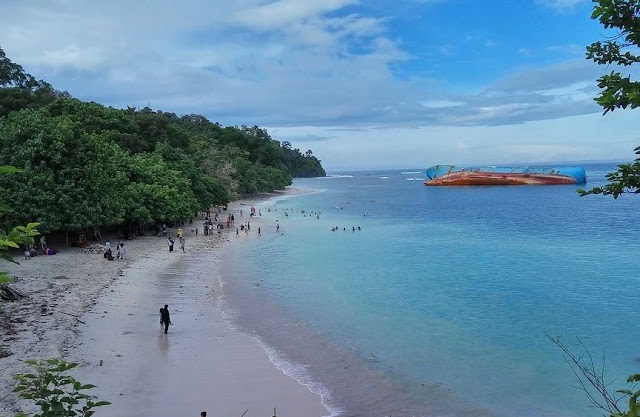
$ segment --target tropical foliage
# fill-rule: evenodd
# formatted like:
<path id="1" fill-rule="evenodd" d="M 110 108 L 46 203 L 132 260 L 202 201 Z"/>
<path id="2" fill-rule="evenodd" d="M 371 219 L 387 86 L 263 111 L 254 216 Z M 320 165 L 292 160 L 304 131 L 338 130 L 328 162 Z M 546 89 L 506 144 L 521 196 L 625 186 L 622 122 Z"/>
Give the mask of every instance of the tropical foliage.
<path id="1" fill-rule="evenodd" d="M 587 47 L 587 58 L 601 65 L 629 66 L 640 61 L 640 55 L 636 55 L 640 41 L 640 0 L 592 0 L 595 4 L 592 15 L 592 19 L 597 19 L 607 29 L 614 29 L 617 33 L 604 42 L 595 42 Z M 598 370 L 589 351 L 579 338 L 579 342 L 585 353 L 577 355 L 571 352 L 569 348 L 557 338 L 548 337 L 564 352 L 566 361 L 572 369 L 578 380 L 580 389 L 585 392 L 591 406 L 605 411 L 612 417 L 640 417 L 640 391 L 637 386 L 640 381 L 640 374 L 632 374 L 626 379 L 631 389 L 616 390 L 616 394 L 609 392 L 610 382 L 606 381 L 604 375 L 604 366 Z M 598 87 L 602 89 L 595 100 L 604 110 L 604 114 L 619 108 L 635 108 L 640 106 L 640 81 L 631 80 L 631 75 L 624 77 L 616 69 L 598 79 Z M 587 191 L 579 190 L 580 195 L 597 194 L 612 195 L 615 199 L 624 193 L 640 193 L 640 157 L 633 163 L 619 165 L 618 170 L 607 175 L 608 184 Z M 628 409 L 624 410 L 618 403 L 623 399 L 628 402 Z M 635 154 L 640 156 L 640 147 L 635 147 Z"/>
<path id="2" fill-rule="evenodd" d="M 42 232 L 73 231 L 102 226 L 121 225 L 136 226 L 172 222 L 192 217 L 195 212 L 236 199 L 239 195 L 281 189 L 290 184 L 293 176 L 325 176 L 321 163 L 309 150 L 304 154 L 287 142 L 281 143 L 271 138 L 267 131 L 257 126 L 224 127 L 198 115 L 181 116 L 148 108 L 115 109 L 92 102 L 84 102 L 57 91 L 43 81 L 38 81 L 10 60 L 0 50 L 0 165 L 12 165 L 20 170 L 13 175 L 0 177 L 0 191 L 9 209 L 0 215 L 0 228 L 8 228 L 10 224 L 24 224 L 38 220 Z"/>
<path id="3" fill-rule="evenodd" d="M 595 100 L 604 110 L 604 114 L 619 108 L 625 109 L 629 107 L 633 109 L 640 106 L 640 81 L 631 79 L 631 75 L 623 76 L 620 71 L 621 67 L 627 67 L 640 62 L 640 57 L 637 53 L 640 45 L 640 0 L 594 0 L 595 4 L 592 15 L 592 19 L 598 19 L 605 29 L 614 30 L 615 34 L 604 41 L 597 41 L 586 47 L 586 56 L 598 64 L 607 66 L 614 65 L 613 70 L 598 79 L 598 86 L 601 90 Z M 618 170 L 607 175 L 608 184 L 602 187 L 597 187 L 587 191 L 581 190 L 577 191 L 582 195 L 593 194 L 612 195 L 615 199 L 624 193 L 640 193 L 640 158 L 633 163 L 619 165 Z M 640 146 L 635 149 L 636 154 L 640 154 Z"/>
<path id="4" fill-rule="evenodd" d="M 18 374 L 14 377 L 18 380 L 18 385 L 13 389 L 21 398 L 33 401 L 35 405 L 40 408 L 40 412 L 33 415 L 33 417 L 67 417 L 71 416 L 84 417 L 91 417 L 95 412 L 94 408 L 109 405 L 109 402 L 100 400 L 96 397 L 85 392 L 95 387 L 91 384 L 83 384 L 66 373 L 76 367 L 77 363 L 70 363 L 57 359 L 48 359 L 46 360 L 27 360 L 27 364 L 34 368 L 35 372 Z M 17 417 L 27 417 L 27 414 L 21 413 Z"/>
<path id="5" fill-rule="evenodd" d="M 20 248 L 21 246 L 25 249 L 34 244 L 34 237 L 40 234 L 37 229 L 40 223 L 30 223 L 26 226 L 18 226 L 14 228 L 8 233 L 0 229 L 0 258 L 10 262 L 17 263 L 9 253 L 8 250 Z M 7 290 L 3 286 L 11 281 L 10 277 L 4 272 L 0 272 L 0 301 Z M 11 166 L 0 166 L 0 174 L 14 174 L 20 171 L 16 168 Z M 4 210 L 3 206 L 0 206 L 0 213 Z"/>

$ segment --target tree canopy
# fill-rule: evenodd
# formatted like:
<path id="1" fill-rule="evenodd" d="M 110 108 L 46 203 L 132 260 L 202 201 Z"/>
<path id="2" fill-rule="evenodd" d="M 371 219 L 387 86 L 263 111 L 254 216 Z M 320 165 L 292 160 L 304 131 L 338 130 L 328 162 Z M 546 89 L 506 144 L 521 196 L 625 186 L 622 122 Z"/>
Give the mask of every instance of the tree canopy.
<path id="1" fill-rule="evenodd" d="M 118 109 L 75 99 L 25 72 L 21 66 L 12 62 L 0 48 L 0 163 L 18 168 L 14 175 L 0 176 L 0 188 L 7 210 L 0 213 L 0 229 L 9 229 L 11 225 L 38 222 L 40 232 L 75 231 L 99 226 L 149 225 L 191 218 L 195 212 L 232 201 L 240 195 L 282 189 L 291 183 L 293 176 L 325 176 L 320 161 L 309 151 L 303 153 L 286 142 L 281 143 L 270 136 L 266 130 L 257 126 L 222 126 L 199 115 L 179 115 L 149 108 Z"/>
<path id="2" fill-rule="evenodd" d="M 598 64 L 617 66 L 610 73 L 604 75 L 598 79 L 598 86 L 601 90 L 595 100 L 604 110 L 604 114 L 619 108 L 625 109 L 629 107 L 632 109 L 640 106 L 640 81 L 631 78 L 631 74 L 624 76 L 620 73 L 620 67 L 627 67 L 640 62 L 640 57 L 637 53 L 640 45 L 640 0 L 594 0 L 595 4 L 591 18 L 598 19 L 605 29 L 614 30 L 615 34 L 609 37 L 604 41 L 597 41 L 586 47 L 586 56 Z M 595 194 L 612 195 L 615 199 L 624 193 L 640 193 L 640 157 L 632 163 L 619 165 L 618 170 L 607 175 L 608 184 L 602 187 L 596 187 L 587 191 L 579 190 L 580 195 Z M 640 156 L 640 147 L 636 147 L 634 152 Z"/>

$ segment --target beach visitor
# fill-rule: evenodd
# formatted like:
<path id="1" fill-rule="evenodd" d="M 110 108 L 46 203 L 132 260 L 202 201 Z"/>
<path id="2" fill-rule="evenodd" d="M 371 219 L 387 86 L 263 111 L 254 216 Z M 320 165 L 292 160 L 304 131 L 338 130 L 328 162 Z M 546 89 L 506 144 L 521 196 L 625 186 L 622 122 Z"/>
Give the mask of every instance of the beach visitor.
<path id="1" fill-rule="evenodd" d="M 120 243 L 119 251 L 120 255 L 120 259 L 124 261 L 125 260 L 126 250 L 123 243 Z"/>
<path id="2" fill-rule="evenodd" d="M 184 254 L 185 252 L 185 245 L 186 239 L 184 238 L 182 238 L 180 242 L 180 247 L 182 250 Z"/>
<path id="3" fill-rule="evenodd" d="M 121 258 L 121 249 L 120 244 L 117 244 L 116 247 L 116 259 L 120 260 Z"/>
<path id="4" fill-rule="evenodd" d="M 236 236 L 239 236 L 239 229 L 240 228 L 236 227 Z"/>
<path id="5" fill-rule="evenodd" d="M 109 251 L 111 249 L 111 245 L 109 239 L 107 239 L 105 243 L 105 251 Z"/>
<path id="6" fill-rule="evenodd" d="M 168 242 L 169 252 L 173 252 L 174 241 L 173 240 L 170 236 L 168 239 Z"/>
<path id="7" fill-rule="evenodd" d="M 31 253 L 28 247 L 26 246 L 25 245 L 24 256 L 25 260 L 29 260 L 31 257 Z"/>
<path id="8" fill-rule="evenodd" d="M 195 232 L 196 236 L 198 236 L 198 232 L 199 232 L 197 225 L 195 228 Z"/>
<path id="9" fill-rule="evenodd" d="M 258 231 L 258 236 L 262 235 L 261 234 L 261 229 L 259 226 Z"/>
<path id="10" fill-rule="evenodd" d="M 278 222 L 276 229 L 278 232 L 280 230 L 280 226 Z"/>
<path id="11" fill-rule="evenodd" d="M 172 324 L 170 318 L 170 314 L 168 309 L 168 305 L 164 305 L 164 306 L 165 307 L 160 309 L 160 318 L 161 326 L 163 326 L 164 330 L 164 334 L 167 334 L 169 325 Z"/>

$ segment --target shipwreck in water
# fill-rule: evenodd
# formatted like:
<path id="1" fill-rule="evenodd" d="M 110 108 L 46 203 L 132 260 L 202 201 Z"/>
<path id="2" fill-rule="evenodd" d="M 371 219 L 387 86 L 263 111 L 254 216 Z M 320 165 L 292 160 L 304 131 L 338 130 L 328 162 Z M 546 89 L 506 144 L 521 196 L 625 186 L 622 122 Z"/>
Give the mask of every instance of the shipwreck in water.
<path id="1" fill-rule="evenodd" d="M 448 165 L 437 165 L 429 168 L 426 172 L 428 179 L 424 184 L 428 186 L 458 186 L 481 185 L 539 185 L 580 184 L 586 183 L 586 173 L 583 167 L 500 167 L 492 166 L 470 169 Z"/>

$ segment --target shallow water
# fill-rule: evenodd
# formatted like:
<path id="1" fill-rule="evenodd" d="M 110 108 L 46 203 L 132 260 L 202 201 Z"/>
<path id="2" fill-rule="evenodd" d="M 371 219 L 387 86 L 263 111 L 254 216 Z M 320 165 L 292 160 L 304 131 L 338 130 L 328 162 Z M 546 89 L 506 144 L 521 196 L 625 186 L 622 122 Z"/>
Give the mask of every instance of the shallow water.
<path id="1" fill-rule="evenodd" d="M 640 332 L 636 325 L 640 316 L 635 293 L 640 242 L 631 222 L 639 213 L 637 196 L 615 199 L 599 196 L 579 198 L 573 186 L 431 188 L 422 186 L 422 171 L 408 170 L 346 174 L 332 178 L 299 180 L 294 184 L 322 192 L 271 201 L 260 207 L 266 224 L 260 239 L 245 240 L 241 246 L 232 246 L 224 269 L 232 278 L 225 287 L 229 308 L 235 311 L 241 328 L 258 334 L 265 343 L 283 354 L 273 359 L 321 392 L 337 415 L 481 415 L 570 416 L 601 415 L 588 407 L 584 394 L 573 388 L 576 380 L 558 350 L 545 335 L 559 336 L 574 347 L 578 335 L 599 359 L 605 347 L 608 379 L 616 378 L 620 389 L 627 375 L 637 370 L 640 347 L 628 340 L 638 340 Z M 612 165 L 586 166 L 591 186 L 601 184 Z M 281 225 L 280 234 L 275 231 L 276 219 Z"/>

